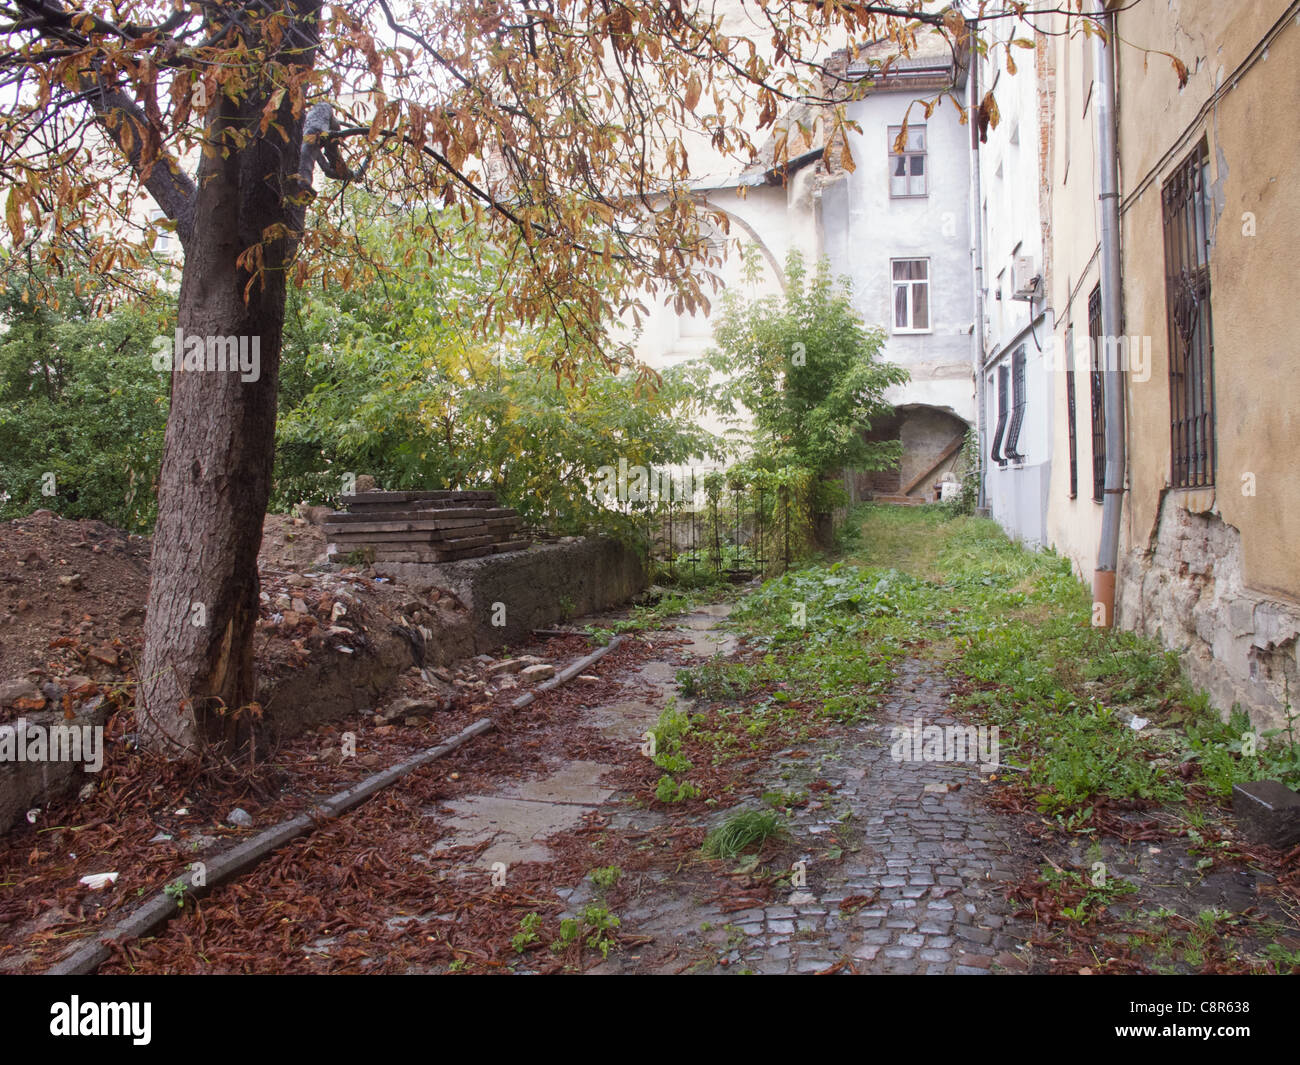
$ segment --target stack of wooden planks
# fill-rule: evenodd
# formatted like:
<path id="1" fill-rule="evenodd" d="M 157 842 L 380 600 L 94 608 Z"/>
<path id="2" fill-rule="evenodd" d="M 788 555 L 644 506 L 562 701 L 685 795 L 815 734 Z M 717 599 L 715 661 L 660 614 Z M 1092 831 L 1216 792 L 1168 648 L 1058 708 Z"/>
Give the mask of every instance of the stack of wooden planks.
<path id="1" fill-rule="evenodd" d="M 520 538 L 521 518 L 515 510 L 499 506 L 492 491 L 452 491 L 375 491 L 342 496 L 341 503 L 348 509 L 327 515 L 324 528 L 328 545 L 336 545 L 335 555 L 344 556 L 362 550 L 374 562 L 447 562 L 528 548 L 530 541 Z"/>

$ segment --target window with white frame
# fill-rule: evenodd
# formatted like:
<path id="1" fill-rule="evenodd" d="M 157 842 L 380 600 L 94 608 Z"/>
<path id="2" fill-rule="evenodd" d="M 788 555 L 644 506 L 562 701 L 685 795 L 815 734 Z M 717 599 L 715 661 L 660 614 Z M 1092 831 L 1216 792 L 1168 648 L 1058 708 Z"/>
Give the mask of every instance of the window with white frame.
<path id="1" fill-rule="evenodd" d="M 908 125 L 905 148 L 902 154 L 893 150 L 904 127 L 898 126 L 889 127 L 889 155 L 890 195 L 894 198 L 925 197 L 928 193 L 926 158 L 926 126 Z"/>
<path id="2" fill-rule="evenodd" d="M 165 212 L 155 207 L 150 213 L 150 221 L 156 225 L 157 236 L 152 249 L 156 252 L 162 254 L 171 252 L 171 230 L 157 224 L 166 220 Z"/>
<path id="3" fill-rule="evenodd" d="M 893 296 L 893 318 L 894 332 L 924 332 L 930 330 L 929 286 L 929 259 L 891 259 Z"/>

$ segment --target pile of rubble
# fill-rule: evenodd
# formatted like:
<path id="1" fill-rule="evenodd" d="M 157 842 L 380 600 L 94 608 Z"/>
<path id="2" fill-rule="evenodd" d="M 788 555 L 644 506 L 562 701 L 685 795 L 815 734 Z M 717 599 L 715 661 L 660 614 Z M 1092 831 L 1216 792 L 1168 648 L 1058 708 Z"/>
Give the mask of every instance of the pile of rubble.
<path id="1" fill-rule="evenodd" d="M 495 694 L 521 686 L 528 687 L 556 676 L 556 666 L 547 659 L 534 655 L 523 655 L 499 661 L 484 653 L 450 667 L 412 667 L 389 695 L 388 704 L 374 711 L 374 724 L 381 726 L 403 723 L 407 725 L 418 724 L 420 718 L 464 704 L 473 704 L 486 710 Z"/>

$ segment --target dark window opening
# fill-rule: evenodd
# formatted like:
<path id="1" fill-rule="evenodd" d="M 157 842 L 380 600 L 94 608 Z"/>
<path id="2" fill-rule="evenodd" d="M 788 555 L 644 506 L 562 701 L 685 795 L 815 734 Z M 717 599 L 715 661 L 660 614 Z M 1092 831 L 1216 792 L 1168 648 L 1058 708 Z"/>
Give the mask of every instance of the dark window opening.
<path id="1" fill-rule="evenodd" d="M 992 445 L 991 458 L 1001 466 L 1007 465 L 1007 459 L 1001 454 L 1001 446 L 1004 432 L 1007 426 L 1008 418 L 1008 371 L 1006 366 L 999 366 L 998 371 L 998 418 Z"/>
<path id="2" fill-rule="evenodd" d="M 1078 485 L 1076 406 L 1075 380 L 1073 362 L 1073 326 L 1067 328 L 1065 339 L 1066 353 L 1066 386 L 1069 465 L 1069 499 L 1077 498 Z"/>
<path id="3" fill-rule="evenodd" d="M 1102 352 L 1105 346 L 1101 341 L 1101 295 L 1099 286 L 1094 288 L 1089 297 L 1089 333 L 1091 353 L 1090 372 L 1092 444 L 1093 466 L 1093 500 L 1099 503 L 1103 501 L 1106 457 L 1105 450 L 1105 415 Z"/>
<path id="4" fill-rule="evenodd" d="M 1210 300 L 1209 247 L 1210 217 L 1207 144 L 1203 141 L 1162 188 L 1168 331 L 1171 429 L 1171 484 L 1177 488 L 1214 485 L 1216 463 L 1213 370 L 1213 341 Z"/>
<path id="5" fill-rule="evenodd" d="M 1023 424 L 1027 400 L 1025 383 L 1026 361 L 1025 348 L 1022 344 L 1012 355 L 1012 414 L 1006 442 L 1003 451 L 1007 458 L 1014 462 L 1023 462 L 1026 456 L 1019 451 L 1020 434 Z"/>

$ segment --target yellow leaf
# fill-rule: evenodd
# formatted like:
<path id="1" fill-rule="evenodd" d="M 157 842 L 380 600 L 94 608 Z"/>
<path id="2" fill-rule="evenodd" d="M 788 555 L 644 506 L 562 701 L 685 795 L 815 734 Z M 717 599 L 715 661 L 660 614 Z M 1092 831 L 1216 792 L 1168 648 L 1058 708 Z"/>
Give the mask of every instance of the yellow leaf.
<path id="1" fill-rule="evenodd" d="M 840 155 L 840 165 L 847 171 L 852 173 L 856 168 L 847 139 L 843 139 Z"/>
<path id="2" fill-rule="evenodd" d="M 17 186 L 11 187 L 6 206 L 6 222 L 14 240 L 15 246 L 22 243 L 25 231 L 21 209 L 22 204 L 19 195 L 19 190 Z"/>
<path id="3" fill-rule="evenodd" d="M 788 130 L 782 129 L 777 131 L 773 152 L 773 161 L 774 165 L 779 165 L 788 161 Z"/>

